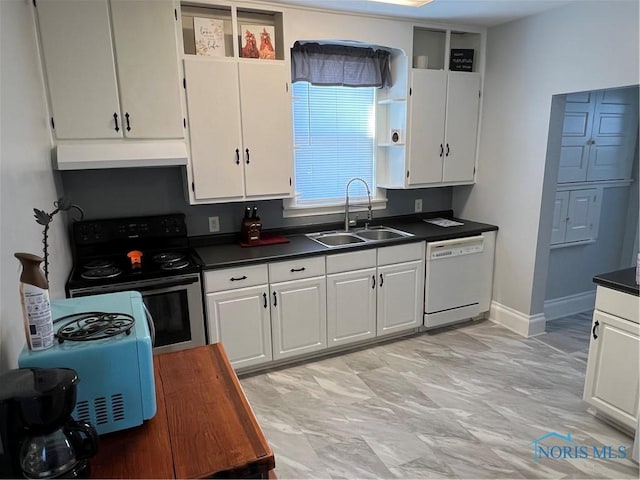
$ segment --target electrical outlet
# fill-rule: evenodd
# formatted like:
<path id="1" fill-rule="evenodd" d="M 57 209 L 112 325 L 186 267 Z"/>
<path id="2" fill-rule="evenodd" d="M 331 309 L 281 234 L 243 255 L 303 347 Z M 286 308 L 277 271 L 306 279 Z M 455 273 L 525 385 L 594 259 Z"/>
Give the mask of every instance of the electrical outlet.
<path id="1" fill-rule="evenodd" d="M 215 232 L 219 232 L 220 230 L 219 216 L 214 216 L 212 217 L 208 217 L 209 225 L 209 231 L 213 233 Z"/>
<path id="2" fill-rule="evenodd" d="M 416 212 L 422 212 L 422 199 L 415 199 L 415 203 L 414 210 Z"/>

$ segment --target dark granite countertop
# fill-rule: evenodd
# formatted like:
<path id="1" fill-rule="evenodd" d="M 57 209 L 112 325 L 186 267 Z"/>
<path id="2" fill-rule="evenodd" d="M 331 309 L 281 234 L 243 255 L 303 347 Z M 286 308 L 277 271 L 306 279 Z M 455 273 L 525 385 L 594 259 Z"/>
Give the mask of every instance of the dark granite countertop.
<path id="1" fill-rule="evenodd" d="M 634 267 L 624 269 L 594 276 L 593 281 L 598 285 L 640 297 L 640 290 L 638 285 L 635 280 L 635 274 L 636 268 Z"/>
<path id="2" fill-rule="evenodd" d="M 326 247 L 306 237 L 306 233 L 343 229 L 343 226 L 335 224 L 319 225 L 278 230 L 272 232 L 286 235 L 290 242 L 282 244 L 250 247 L 240 247 L 236 235 L 197 237 L 192 238 L 191 243 L 202 260 L 203 269 L 207 270 L 248 265 L 254 263 L 287 260 L 307 256 L 323 255 L 415 242 L 425 240 L 430 242 L 477 235 L 483 232 L 498 230 L 497 226 L 453 218 L 449 210 L 434 216 L 426 214 L 422 217 L 411 215 L 378 219 L 371 225 L 384 225 L 414 234 L 413 236 L 378 242 L 373 242 L 356 246 L 352 245 L 332 248 Z M 443 227 L 422 221 L 422 220 L 437 217 L 451 218 L 464 224 L 460 226 Z"/>

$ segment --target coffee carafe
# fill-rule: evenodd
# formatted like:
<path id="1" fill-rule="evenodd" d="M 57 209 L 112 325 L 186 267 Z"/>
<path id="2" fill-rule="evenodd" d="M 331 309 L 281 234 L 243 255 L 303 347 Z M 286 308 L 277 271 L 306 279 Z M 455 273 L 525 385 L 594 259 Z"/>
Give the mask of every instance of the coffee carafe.
<path id="1" fill-rule="evenodd" d="M 97 434 L 95 428 L 90 424 L 73 420 L 70 415 L 75 407 L 78 376 L 74 370 L 63 368 L 25 368 L 8 371 L 0 376 L 0 477 L 5 478 L 25 477 L 38 479 L 51 478 L 83 478 L 89 475 L 89 460 L 97 451 Z"/>

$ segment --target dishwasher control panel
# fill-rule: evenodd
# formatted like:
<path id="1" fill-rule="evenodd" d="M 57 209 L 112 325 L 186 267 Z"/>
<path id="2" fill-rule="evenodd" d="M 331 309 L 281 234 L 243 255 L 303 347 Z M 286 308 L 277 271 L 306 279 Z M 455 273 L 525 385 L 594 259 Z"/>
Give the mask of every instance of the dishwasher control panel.
<path id="1" fill-rule="evenodd" d="M 459 245 L 445 245 L 433 248 L 431 251 L 430 259 L 435 259 L 480 253 L 484 250 L 483 242 L 478 243 Z"/>

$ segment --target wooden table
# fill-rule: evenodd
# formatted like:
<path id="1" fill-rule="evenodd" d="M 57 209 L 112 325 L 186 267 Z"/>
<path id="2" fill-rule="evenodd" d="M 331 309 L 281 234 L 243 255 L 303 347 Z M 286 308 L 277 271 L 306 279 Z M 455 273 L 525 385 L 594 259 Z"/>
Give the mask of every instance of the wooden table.
<path id="1" fill-rule="evenodd" d="M 267 477 L 275 465 L 274 455 L 253 413 L 221 344 L 215 344 L 183 351 L 161 354 L 154 357 L 157 409 L 156 415 L 141 426 L 101 436 L 98 453 L 91 461 L 91 478 L 146 478 Z"/>

